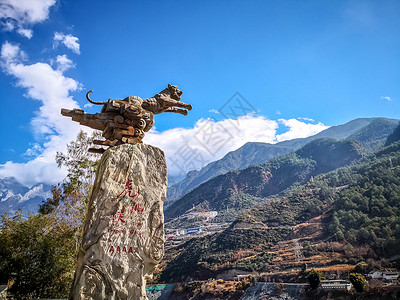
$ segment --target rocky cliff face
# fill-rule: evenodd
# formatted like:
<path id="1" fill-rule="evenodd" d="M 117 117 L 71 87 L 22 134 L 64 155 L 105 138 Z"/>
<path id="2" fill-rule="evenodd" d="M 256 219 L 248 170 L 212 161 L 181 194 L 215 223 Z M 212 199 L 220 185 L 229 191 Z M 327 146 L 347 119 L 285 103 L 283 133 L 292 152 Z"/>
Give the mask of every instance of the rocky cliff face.
<path id="1" fill-rule="evenodd" d="M 160 149 L 149 145 L 137 144 L 133 145 L 125 144 L 108 149 L 102 156 L 98 172 L 89 205 L 82 242 L 78 256 L 77 268 L 71 294 L 71 299 L 147 299 L 145 291 L 146 277 L 151 276 L 154 269 L 163 256 L 164 232 L 163 203 L 166 199 L 167 177 L 167 172 L 164 154 Z"/>

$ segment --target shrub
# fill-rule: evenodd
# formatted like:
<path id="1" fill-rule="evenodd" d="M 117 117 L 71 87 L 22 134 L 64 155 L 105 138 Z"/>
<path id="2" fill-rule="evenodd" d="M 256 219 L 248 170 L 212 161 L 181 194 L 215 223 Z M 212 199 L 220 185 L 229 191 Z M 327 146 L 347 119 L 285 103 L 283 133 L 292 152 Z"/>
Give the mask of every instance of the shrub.
<path id="1" fill-rule="evenodd" d="M 320 284 L 321 278 L 321 273 L 312 269 L 313 270 L 309 271 L 307 277 L 306 277 L 309 283 L 311 288 L 313 289 L 317 289 Z"/>
<path id="2" fill-rule="evenodd" d="M 361 274 L 357 273 L 351 273 L 349 277 L 350 281 L 353 285 L 356 290 L 356 291 L 361 292 L 364 290 L 366 284 L 366 280 L 365 279 Z"/>

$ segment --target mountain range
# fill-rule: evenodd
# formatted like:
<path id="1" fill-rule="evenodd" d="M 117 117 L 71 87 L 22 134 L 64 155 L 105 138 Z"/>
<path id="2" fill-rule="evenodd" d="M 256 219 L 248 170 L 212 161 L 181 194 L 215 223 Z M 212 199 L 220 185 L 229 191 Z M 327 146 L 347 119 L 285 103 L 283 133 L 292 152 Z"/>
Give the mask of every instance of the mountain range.
<path id="1" fill-rule="evenodd" d="M 51 196 L 51 185 L 43 183 L 38 183 L 31 187 L 24 186 L 13 177 L 7 177 L 0 180 L 0 215 L 1 215 L 7 212 L 9 214 L 14 214 L 18 209 L 22 209 L 24 214 L 26 215 L 30 212 L 37 212 L 38 209 L 43 200 L 45 200 Z"/>
<path id="2" fill-rule="evenodd" d="M 369 270 L 376 268 L 400 267 L 400 214 L 400 123 L 382 142 L 382 121 L 350 135 L 360 140 L 348 139 L 337 141 L 325 138 L 314 140 L 296 151 L 239 171 L 232 171 L 209 180 L 185 195 L 167 209 L 166 216 L 171 218 L 180 215 L 188 209 L 197 210 L 202 204 L 206 209 L 221 210 L 227 202 L 239 209 L 247 205 L 247 209 L 242 209 L 226 229 L 207 232 L 200 237 L 188 239 L 167 249 L 166 258 L 160 278 L 160 282 L 170 282 L 176 280 L 218 278 L 232 278 L 232 274 L 256 273 L 259 277 L 270 280 L 297 280 L 304 275 L 302 269 L 321 268 L 326 275 L 350 272 L 361 263 Z M 205 232 L 214 223 L 222 221 L 215 218 L 212 223 L 202 221 L 201 227 Z"/>
<path id="3" fill-rule="evenodd" d="M 221 159 L 210 163 L 200 170 L 195 170 L 188 172 L 185 178 L 179 182 L 168 187 L 167 194 L 167 207 L 179 198 L 188 192 L 211 178 L 225 173 L 232 170 L 238 170 L 243 169 L 251 165 L 259 164 L 278 156 L 289 153 L 305 145 L 311 141 L 320 138 L 332 138 L 337 140 L 348 139 L 353 139 L 361 143 L 368 151 L 372 151 L 383 145 L 387 137 L 393 130 L 396 126 L 399 120 L 383 118 L 358 118 L 342 125 L 333 126 L 313 136 L 305 138 L 301 138 L 280 142 L 275 144 L 255 142 L 249 142 L 236 150 L 228 153 Z"/>
<path id="4" fill-rule="evenodd" d="M 210 163 L 199 171 L 190 171 L 184 179 L 171 185 L 174 178 L 169 178 L 171 181 L 168 188 L 168 199 L 165 206 L 167 209 L 167 216 L 172 210 L 168 213 L 168 207 L 181 197 L 210 179 L 233 170 L 238 170 L 262 163 L 271 159 L 294 151 L 302 147 L 311 141 L 321 138 L 333 138 L 338 140 L 349 139 L 357 141 L 364 147 L 364 151 L 372 151 L 383 145 L 387 137 L 394 129 L 398 121 L 394 119 L 380 118 L 359 118 L 351 121 L 345 124 L 331 127 L 311 137 L 290 140 L 274 144 L 250 142 L 236 150 L 228 153 L 221 159 Z M 51 186 L 45 183 L 39 183 L 31 187 L 24 186 L 12 177 L 0 179 L 0 215 L 6 212 L 12 213 L 19 209 L 23 210 L 24 214 L 30 212 L 36 212 L 40 203 L 51 196 Z"/>
<path id="5" fill-rule="evenodd" d="M 254 165 L 242 170 L 234 170 L 215 177 L 197 187 L 176 201 L 165 210 L 165 215 L 167 219 L 178 217 L 194 207 L 216 211 L 224 213 L 229 208 L 238 211 L 251 207 L 265 197 L 277 194 L 295 183 L 304 183 L 312 177 L 348 164 L 362 157 L 363 148 L 359 142 L 352 140 L 337 141 L 330 138 L 319 138 L 310 142 L 301 148 L 291 153 L 274 158 L 262 164 Z"/>

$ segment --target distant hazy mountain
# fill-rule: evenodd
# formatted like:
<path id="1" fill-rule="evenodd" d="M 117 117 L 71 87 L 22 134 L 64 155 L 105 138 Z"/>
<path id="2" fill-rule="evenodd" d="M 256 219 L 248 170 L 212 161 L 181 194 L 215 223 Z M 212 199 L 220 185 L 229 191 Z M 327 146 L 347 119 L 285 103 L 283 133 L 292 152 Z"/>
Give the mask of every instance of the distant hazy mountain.
<path id="1" fill-rule="evenodd" d="M 227 154 L 221 159 L 210 163 L 199 171 L 190 171 L 183 180 L 168 187 L 167 195 L 170 205 L 175 200 L 211 178 L 225 173 L 231 170 L 238 170 L 243 169 L 251 165 L 259 164 L 278 156 L 289 153 L 305 145 L 311 141 L 320 138 L 333 138 L 339 140 L 350 138 L 354 139 L 358 141 L 369 150 L 373 150 L 382 145 L 388 136 L 398 124 L 399 120 L 383 118 L 359 118 L 342 125 L 333 126 L 313 136 L 306 138 L 302 138 L 285 141 L 274 144 L 255 142 L 251 142 L 247 143 L 238 149 Z"/>
<path id="2" fill-rule="evenodd" d="M 43 200 L 44 200 L 51 196 L 51 186 L 47 184 L 43 183 L 39 183 L 29 188 L 25 186 L 20 183 L 13 177 L 7 177 L 0 180 L 0 215 L 4 214 L 6 212 L 10 214 L 14 214 L 17 210 L 21 208 L 24 214 L 28 214 L 30 212 L 36 212 Z"/>

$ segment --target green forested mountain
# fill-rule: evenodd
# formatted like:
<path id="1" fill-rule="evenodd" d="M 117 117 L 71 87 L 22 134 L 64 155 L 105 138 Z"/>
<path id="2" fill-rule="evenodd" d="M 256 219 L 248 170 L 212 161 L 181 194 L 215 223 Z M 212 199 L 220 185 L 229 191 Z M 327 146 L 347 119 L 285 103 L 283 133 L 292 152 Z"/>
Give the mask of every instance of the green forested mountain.
<path id="1" fill-rule="evenodd" d="M 180 197 L 209 179 L 232 170 L 240 170 L 252 165 L 259 164 L 278 156 L 286 154 L 296 150 L 313 140 L 320 138 L 332 138 L 338 140 L 347 139 L 352 139 L 358 141 L 368 149 L 377 149 L 386 139 L 389 134 L 397 124 L 399 120 L 383 118 L 359 118 L 342 125 L 333 126 L 313 136 L 306 138 L 302 138 L 285 141 L 274 144 L 255 142 L 251 142 L 247 143 L 238 149 L 227 154 L 221 159 L 210 163 L 202 169 L 189 172 L 183 180 L 169 187 L 167 196 L 169 200 L 176 199 Z"/>
<path id="2" fill-rule="evenodd" d="M 295 183 L 303 183 L 313 176 L 325 172 L 338 168 L 360 158 L 362 149 L 357 142 L 348 140 L 342 141 L 336 141 L 332 139 L 323 138 L 312 141 L 302 148 L 289 154 L 281 156 L 259 165 L 252 166 L 240 171 L 232 171 L 214 178 L 201 185 L 181 198 L 166 209 L 165 214 L 166 218 L 172 218 L 181 215 L 194 206 L 200 205 L 211 210 L 221 211 L 228 207 L 232 209 L 239 210 L 251 207 L 261 200 L 261 198 L 276 194 L 282 191 Z"/>
<path id="3" fill-rule="evenodd" d="M 355 140 L 361 143 L 366 150 L 371 152 L 375 151 L 384 146 L 386 141 L 388 137 L 393 131 L 395 129 L 398 122 L 392 122 L 394 121 L 382 118 L 376 118 L 370 123 L 351 135 L 346 139 Z"/>
<path id="4" fill-rule="evenodd" d="M 379 261 L 384 258 L 396 266 L 400 265 L 399 255 L 400 251 L 400 142 L 400 136 L 386 147 L 346 166 L 341 167 L 328 173 L 320 174 L 305 184 L 292 186 L 280 196 L 274 196 L 243 212 L 231 226 L 222 232 L 190 240 L 176 249 L 161 276 L 162 282 L 188 276 L 201 278 L 214 275 L 229 269 L 235 269 L 260 272 L 270 270 L 276 264 L 275 257 L 283 248 L 276 249 L 278 242 L 283 246 L 286 240 L 292 246 L 294 241 L 304 239 L 302 253 L 305 257 L 315 255 L 319 265 L 336 263 L 333 257 L 337 257 L 336 262 L 354 264 L 359 261 L 368 260 Z M 311 144 L 297 152 L 307 152 L 309 157 L 319 160 L 308 148 L 316 149 Z M 331 258 L 323 262 L 324 255 Z M 335 245 L 335 256 L 331 255 Z M 330 140 L 322 140 L 323 144 Z M 400 130 L 400 124 L 395 131 Z M 333 239 L 335 243 L 328 243 Z"/>
<path id="5" fill-rule="evenodd" d="M 385 146 L 387 146 L 391 144 L 396 141 L 400 140 L 400 124 L 399 122 L 399 126 L 396 127 L 393 131 L 388 137 L 386 141 Z"/>

